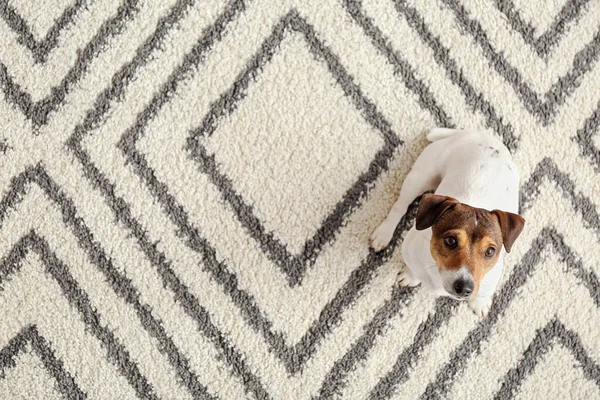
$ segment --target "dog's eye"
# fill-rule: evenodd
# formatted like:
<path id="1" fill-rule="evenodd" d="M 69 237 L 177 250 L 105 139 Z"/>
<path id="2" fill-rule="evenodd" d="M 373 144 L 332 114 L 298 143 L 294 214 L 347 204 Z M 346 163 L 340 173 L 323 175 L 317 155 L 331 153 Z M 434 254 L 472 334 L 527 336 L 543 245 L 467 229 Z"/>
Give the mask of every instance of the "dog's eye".
<path id="1" fill-rule="evenodd" d="M 495 249 L 493 247 L 489 247 L 486 251 L 485 253 L 485 257 L 487 258 L 491 258 L 493 257 L 495 253 Z"/>
<path id="2" fill-rule="evenodd" d="M 455 248 L 457 245 L 457 241 L 455 237 L 453 236 L 449 236 L 444 239 L 444 243 L 445 243 L 447 247 L 451 248 Z"/>

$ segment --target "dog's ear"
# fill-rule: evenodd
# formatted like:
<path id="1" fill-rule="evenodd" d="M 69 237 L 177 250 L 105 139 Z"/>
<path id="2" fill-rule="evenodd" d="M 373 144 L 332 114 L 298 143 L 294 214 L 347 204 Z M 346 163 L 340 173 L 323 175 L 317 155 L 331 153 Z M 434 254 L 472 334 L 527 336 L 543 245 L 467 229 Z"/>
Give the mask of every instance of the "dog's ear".
<path id="1" fill-rule="evenodd" d="M 516 214 L 508 212 L 497 210 L 493 210 L 492 213 L 494 213 L 498 218 L 501 229 L 503 243 L 507 253 L 510 252 L 512 246 L 524 227 L 525 221 L 522 217 Z"/>
<path id="2" fill-rule="evenodd" d="M 447 196 L 442 196 L 434 194 L 424 194 L 419 204 L 416 219 L 416 230 L 423 230 L 432 226 L 442 215 L 442 214 L 459 202 L 455 199 Z"/>

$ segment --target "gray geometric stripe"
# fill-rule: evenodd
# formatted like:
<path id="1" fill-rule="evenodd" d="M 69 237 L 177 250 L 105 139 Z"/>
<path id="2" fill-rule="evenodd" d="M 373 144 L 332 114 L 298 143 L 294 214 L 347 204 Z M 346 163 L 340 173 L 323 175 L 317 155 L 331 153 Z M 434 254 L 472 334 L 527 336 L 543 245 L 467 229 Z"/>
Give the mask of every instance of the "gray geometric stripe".
<path id="1" fill-rule="evenodd" d="M 596 172 L 600 175 L 600 150 L 595 145 L 593 139 L 593 135 L 600 134 L 600 101 L 595 111 L 585 122 L 583 127 L 577 131 L 576 136 L 572 139 L 577 142 L 583 155 L 589 158 Z"/>
<path id="2" fill-rule="evenodd" d="M 175 300 L 183 309 L 197 324 L 197 329 L 201 332 L 223 353 L 225 361 L 230 364 L 234 373 L 238 374 L 249 392 L 253 393 L 259 398 L 269 398 L 258 378 L 251 373 L 245 362 L 243 357 L 235 347 L 229 343 L 226 337 L 214 324 L 208 311 L 200 305 L 198 300 L 176 274 L 171 267 L 171 263 L 158 248 L 156 243 L 151 242 L 148 238 L 145 230 L 139 222 L 132 217 L 131 208 L 123 199 L 115 195 L 115 188 L 91 162 L 89 156 L 81 148 L 75 151 L 84 168 L 84 174 L 102 193 L 106 198 L 107 204 L 115 213 L 117 220 L 125 225 L 132 233 L 145 256 L 156 269 L 166 287 L 173 292 Z"/>
<path id="3" fill-rule="evenodd" d="M 0 16 L 7 24 L 18 35 L 17 42 L 27 47 L 32 53 L 34 59 L 37 63 L 46 62 L 48 55 L 57 45 L 61 31 L 73 22 L 76 16 L 87 4 L 87 0 L 78 0 L 72 5 L 66 8 L 41 41 L 36 40 L 30 28 L 27 23 L 9 4 L 9 0 L 0 0 Z"/>
<path id="4" fill-rule="evenodd" d="M 435 307 L 429 314 L 426 320 L 420 324 L 415 335 L 414 341 L 402 351 L 390 371 L 384 376 L 379 381 L 371 391 L 369 397 L 371 399 L 382 399 L 391 397 L 397 387 L 406 382 L 419 359 L 419 357 L 425 348 L 432 343 L 438 335 L 440 330 L 458 310 L 460 303 L 447 297 L 438 297 L 436 301 Z"/>
<path id="5" fill-rule="evenodd" d="M 441 45 L 440 41 L 428 29 L 423 19 L 411 8 L 402 8 L 399 3 L 395 3 L 399 12 L 404 12 L 410 25 L 433 50 L 435 60 L 447 70 L 448 77 L 461 91 L 468 105 L 474 109 L 479 110 L 485 117 L 486 125 L 496 132 L 511 152 L 515 151 L 518 145 L 518 139 L 514 134 L 514 130 L 511 125 L 505 123 L 493 106 L 469 83 L 462 71 L 449 55 L 449 50 Z M 389 63 L 394 66 L 394 72 L 401 75 L 409 88 L 417 93 L 421 99 L 424 95 L 426 99 L 432 98 L 426 85 L 421 82 L 417 85 L 411 83 L 414 79 L 412 73 L 406 77 L 411 68 L 393 48 L 389 40 L 385 38 L 379 28 L 377 28 L 371 19 L 365 15 L 358 0 L 343 0 L 347 11 L 357 24 L 363 28 L 365 34 L 370 37 L 375 47 L 387 58 Z M 426 109 L 431 111 L 434 117 L 438 116 L 436 109 L 441 110 L 440 106 L 429 102 L 422 102 L 421 105 Z M 442 121 L 438 121 L 442 127 L 454 127 L 444 112 Z"/>
<path id="6" fill-rule="evenodd" d="M 359 363 L 368 357 L 370 350 L 376 345 L 376 338 L 384 334 L 389 321 L 405 309 L 412 301 L 418 290 L 414 288 L 404 288 L 394 283 L 391 298 L 384 303 L 376 312 L 374 318 L 363 327 L 364 332 L 360 337 L 342 357 L 336 361 L 322 383 L 317 399 L 327 399 L 339 395 L 347 383 L 346 377 Z M 409 207 L 408 211 L 399 224 L 388 247 L 376 255 L 382 261 L 387 261 L 394 253 L 402 238 L 414 224 L 417 208 L 421 198 L 420 195 Z"/>
<path id="7" fill-rule="evenodd" d="M 500 75 L 511 85 L 527 110 L 533 115 L 537 116 L 545 126 L 550 124 L 558 109 L 575 90 L 580 84 L 586 73 L 590 71 L 600 56 L 600 29 L 591 41 L 580 51 L 574 57 L 571 69 L 565 75 L 561 76 L 543 96 L 545 101 L 541 100 L 538 95 L 525 81 L 517 69 L 511 66 L 503 54 L 496 51 L 480 23 L 474 19 L 470 19 L 466 10 L 457 0 L 442 0 L 455 14 L 457 21 L 464 30 L 472 35 L 481 48 L 484 55 L 495 70 Z M 395 0 L 399 10 L 417 14 L 415 10 L 403 4 L 405 0 Z"/>
<path id="8" fill-rule="evenodd" d="M 523 20 L 519 12 L 516 8 L 512 0 L 494 0 L 498 9 L 505 14 L 512 28 L 521 34 L 526 43 L 532 46 L 540 57 L 546 57 L 563 36 L 570 24 L 576 22 L 581 16 L 583 10 L 590 0 L 570 0 L 564 5 L 559 13 L 555 18 L 550 28 L 536 39 L 535 36 L 535 29 L 530 23 Z"/>
<path id="9" fill-rule="evenodd" d="M 520 193 L 520 209 L 524 211 L 528 210 L 533 204 L 540 192 L 540 188 L 544 181 L 554 182 L 565 198 L 569 200 L 574 210 L 580 213 L 586 227 L 593 230 L 600 238 L 600 214 L 590 199 L 581 193 L 577 193 L 575 184 L 566 173 L 561 172 L 551 158 L 544 158 L 534 169 L 529 180 L 522 185 Z"/>
<path id="10" fill-rule="evenodd" d="M 40 258 L 45 267 L 47 273 L 54 278 L 72 307 L 79 311 L 82 320 L 93 334 L 103 345 L 107 353 L 107 359 L 114 364 L 135 390 L 140 398 L 158 399 L 152 386 L 140 372 L 138 367 L 125 348 L 108 328 L 100 324 L 101 318 L 97 311 L 92 307 L 88 295 L 82 290 L 69 272 L 67 266 L 61 261 L 56 256 L 51 250 L 45 240 L 39 237 L 35 232 L 31 232 L 22 238 L 18 242 L 4 259 L 0 261 L 0 284 L 21 268 L 23 260 L 29 251 L 34 251 Z"/>
<path id="11" fill-rule="evenodd" d="M 36 126 L 48 124 L 49 114 L 62 104 L 71 88 L 85 75 L 92 61 L 101 53 L 108 48 L 107 44 L 109 39 L 122 33 L 125 29 L 127 23 L 132 20 L 139 11 L 139 0 L 125 0 L 123 4 L 119 7 L 116 16 L 104 22 L 90 42 L 79 52 L 73 67 L 67 73 L 58 86 L 52 88 L 50 95 L 35 103 L 29 94 L 13 81 L 6 66 L 0 61 L 0 82 L 7 100 L 17 105 L 23 113 Z"/>
<path id="12" fill-rule="evenodd" d="M 437 125 L 443 127 L 456 128 L 451 119 L 440 104 L 436 100 L 434 95 L 426 84 L 417 77 L 414 68 L 399 55 L 399 53 L 393 51 L 388 40 L 384 38 L 380 30 L 375 26 L 370 18 L 364 15 L 357 0 L 345 0 L 344 4 L 351 17 L 362 27 L 365 32 L 372 40 L 375 47 L 386 57 L 388 61 L 394 68 L 394 74 L 401 77 L 406 87 L 417 95 L 419 104 L 423 110 L 427 110 L 432 116 Z"/>
<path id="13" fill-rule="evenodd" d="M 46 339 L 40 335 L 35 325 L 31 325 L 22 329 L 16 336 L 12 338 L 4 348 L 0 349 L 0 379 L 5 379 L 9 369 L 17 366 L 17 358 L 20 353 L 26 352 L 29 344 L 42 363 L 47 371 L 55 380 L 58 391 L 67 399 L 86 399 L 87 395 L 79 388 L 71 375 L 65 369 L 62 361 L 56 357 L 54 353 Z"/>
<path id="14" fill-rule="evenodd" d="M 41 167 L 35 167 L 27 170 L 18 177 L 13 178 L 10 189 L 0 203 L 0 228 L 9 210 L 14 208 L 21 202 L 27 191 L 27 187 L 32 183 L 36 183 L 57 206 L 63 217 L 63 221 L 69 226 L 76 237 L 80 246 L 86 251 L 90 260 L 106 277 L 115 293 L 134 308 L 143 326 L 159 344 L 158 349 L 165 354 L 189 392 L 195 395 L 204 393 L 205 389 L 189 366 L 189 361 L 176 346 L 165 330 L 161 321 L 153 316 L 151 308 L 148 304 L 141 302 L 139 292 L 128 278 L 122 275 L 115 267 L 112 261 L 95 241 L 91 232 L 78 215 L 72 202 L 58 187 Z M 19 258 L 9 259 L 1 265 L 8 271 L 14 268 Z M 240 371 L 244 371 L 243 364 L 238 365 Z M 32 242 L 33 250 L 38 250 L 38 247 L 33 246 L 36 242 Z M 50 254 L 40 250 L 40 254 L 45 255 Z M 252 377 L 244 376 L 250 382 Z M 20 253 L 16 252 L 15 257 Z"/>
<path id="15" fill-rule="evenodd" d="M 557 342 L 570 351 L 576 360 L 580 363 L 580 367 L 585 377 L 594 383 L 600 388 L 600 367 L 587 353 L 578 334 L 566 328 L 562 322 L 555 317 L 543 328 L 538 330 L 536 335 L 523 354 L 518 364 L 507 373 L 502 380 L 501 387 L 494 397 L 495 400 L 500 400 L 514 397 L 517 393 L 522 383 L 534 370 L 537 365 Z"/>
<path id="16" fill-rule="evenodd" d="M 315 399 L 327 399 L 340 396 L 343 388 L 347 383 L 347 376 L 357 364 L 366 359 L 369 355 L 369 351 L 375 344 L 375 339 L 383 334 L 387 325 L 388 321 L 397 316 L 404 309 L 409 305 L 418 289 L 405 288 L 398 285 L 394 284 L 391 297 L 380 307 L 371 321 L 364 326 L 364 333 L 344 355 L 344 356 L 337 360 L 332 368 L 326 376 Z"/>
<path id="17" fill-rule="evenodd" d="M 348 216 L 364 197 L 367 189 L 387 167 L 389 161 L 402 143 L 391 129 L 389 124 L 370 101 L 363 96 L 362 92 L 342 66 L 336 56 L 319 41 L 312 27 L 305 22 L 296 12 L 292 10 L 274 28 L 271 35 L 265 39 L 258 53 L 248 62 L 247 67 L 237 78 L 229 90 L 225 91 L 217 101 L 213 103 L 210 110 L 199 127 L 193 130 L 187 141 L 187 148 L 200 166 L 201 171 L 207 174 L 237 215 L 238 219 L 269 257 L 287 276 L 288 282 L 292 287 L 300 284 L 307 268 L 314 263 L 323 247 L 333 240 Z M 218 127 L 219 120 L 231 114 L 237 107 L 237 103 L 245 98 L 250 83 L 257 80 L 264 66 L 268 64 L 288 32 L 296 32 L 301 34 L 315 58 L 325 64 L 348 98 L 375 130 L 379 132 L 384 140 L 384 145 L 374 157 L 367 170 L 361 174 L 355 183 L 346 193 L 317 231 L 304 245 L 302 252 L 298 255 L 290 254 L 285 244 L 281 243 L 272 233 L 268 232 L 241 195 L 236 192 L 230 179 L 221 172 L 213 155 L 209 155 L 202 143 L 204 137 L 210 136 Z"/>
<path id="18" fill-rule="evenodd" d="M 559 255 L 561 260 L 572 274 L 581 281 L 588 290 L 597 307 L 600 308 L 600 281 L 597 275 L 592 271 L 587 271 L 581 262 L 580 257 L 565 244 L 561 235 L 553 228 L 545 228 L 534 241 L 530 249 L 515 267 L 505 284 L 494 297 L 494 303 L 488 316 L 474 329 L 468 335 L 459 346 L 454 349 L 445 365 L 440 368 L 435 380 L 428 385 L 421 399 L 445 398 L 455 381 L 456 376 L 460 374 L 466 367 L 469 360 L 474 354 L 481 352 L 482 344 L 486 342 L 492 333 L 493 329 L 518 294 L 520 289 L 535 272 L 538 267 L 546 258 L 542 256 L 546 249 L 552 249 Z"/>
<path id="19" fill-rule="evenodd" d="M 78 125 L 67 142 L 67 147 L 71 149 L 83 167 L 85 177 L 89 179 L 94 187 L 99 190 L 106 199 L 108 205 L 115 213 L 117 220 L 124 224 L 132 233 L 146 257 L 157 270 L 166 287 L 174 293 L 175 300 L 196 323 L 199 330 L 223 353 L 225 361 L 230 364 L 235 374 L 239 375 L 247 390 L 260 398 L 269 398 L 259 379 L 250 372 L 242 356 L 228 341 L 226 337 L 212 322 L 209 312 L 201 306 L 196 298 L 174 273 L 164 254 L 158 250 L 157 245 L 149 240 L 142 225 L 132 217 L 131 208 L 123 199 L 115 195 L 115 188 L 91 161 L 89 154 L 82 148 L 81 140 L 99 125 L 109 112 L 114 100 L 121 97 L 141 67 L 147 63 L 153 50 L 160 47 L 163 39 L 171 26 L 175 25 L 193 1 L 180 1 L 172 9 L 168 17 L 162 18 L 154 35 L 141 47 L 136 51 L 136 55 L 131 62 L 125 65 L 113 77 L 111 86 L 102 92 L 95 101 L 95 107 L 87 112 L 82 124 Z M 207 29 L 202 38 L 185 58 L 184 64 L 180 67 L 183 72 L 177 79 L 182 79 L 185 73 L 204 58 L 203 53 L 211 47 L 216 40 L 220 40 L 227 26 L 238 17 L 245 8 L 245 2 L 240 0 L 232 0 L 217 19 L 214 25 Z M 177 81 L 169 80 L 170 84 L 177 88 Z"/>
<path id="20" fill-rule="evenodd" d="M 141 68 L 148 63 L 153 52 L 162 46 L 171 29 L 176 26 L 180 19 L 185 16 L 187 11 L 195 2 L 195 0 L 179 0 L 169 11 L 166 16 L 160 18 L 155 31 L 136 51 L 132 61 L 123 65 L 119 71 L 112 77 L 110 86 L 101 92 L 94 102 L 94 107 L 86 112 L 83 122 L 75 127 L 74 132 L 66 142 L 68 147 L 73 148 L 80 147 L 80 143 L 84 136 L 90 131 L 101 124 L 113 105 L 115 100 L 119 99 L 124 94 L 126 89 Z M 237 5 L 241 3 L 239 6 L 230 6 L 225 14 L 232 10 L 238 11 L 243 8 L 243 2 L 233 1 L 232 3 Z M 222 20 L 222 15 L 218 20 Z"/>

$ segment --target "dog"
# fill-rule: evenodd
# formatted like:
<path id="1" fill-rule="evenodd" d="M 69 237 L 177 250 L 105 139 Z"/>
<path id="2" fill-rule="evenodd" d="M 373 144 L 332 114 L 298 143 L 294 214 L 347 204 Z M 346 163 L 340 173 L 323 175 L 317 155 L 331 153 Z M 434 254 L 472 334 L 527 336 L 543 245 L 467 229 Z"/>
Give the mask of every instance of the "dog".
<path id="1" fill-rule="evenodd" d="M 488 134 L 476 131 L 436 128 L 427 133 L 427 139 L 431 142 L 420 155 L 403 183 L 398 199 L 385 219 L 370 236 L 370 247 L 378 253 L 388 245 L 398 224 L 415 198 L 432 190 L 436 194 L 424 194 L 419 203 L 415 225 L 407 234 L 402 245 L 402 256 L 406 266 L 398 275 L 397 281 L 400 285 L 411 287 L 421 284 L 438 296 L 448 296 L 457 300 L 467 300 L 470 307 L 477 316 L 486 317 L 492 304 L 492 298 L 502 274 L 504 251 L 509 252 L 524 226 L 525 221 L 518 213 L 519 174 L 508 150 L 499 140 Z"/>

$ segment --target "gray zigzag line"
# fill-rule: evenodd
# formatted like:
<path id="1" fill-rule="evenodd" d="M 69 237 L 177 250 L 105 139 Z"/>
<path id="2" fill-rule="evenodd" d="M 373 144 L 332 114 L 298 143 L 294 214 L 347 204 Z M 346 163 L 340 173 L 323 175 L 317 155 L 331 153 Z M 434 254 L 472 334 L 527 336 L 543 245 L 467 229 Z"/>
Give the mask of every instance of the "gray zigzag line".
<path id="1" fill-rule="evenodd" d="M 223 93 L 219 99 L 212 104 L 210 110 L 199 127 L 193 130 L 187 141 L 187 149 L 198 164 L 202 172 L 208 175 L 215 186 L 220 190 L 222 198 L 229 203 L 240 222 L 268 256 L 286 275 L 291 287 L 300 284 L 307 270 L 316 260 L 323 247 L 333 240 L 346 219 L 359 204 L 369 187 L 387 167 L 394 153 L 403 142 L 397 138 L 386 119 L 378 111 L 371 101 L 365 98 L 362 92 L 331 51 L 320 42 L 311 26 L 304 21 L 294 10 L 283 18 L 274 28 L 271 35 L 265 39 L 260 49 L 247 64 L 247 68 L 239 74 L 231 88 Z M 209 154 L 202 142 L 217 129 L 220 118 L 230 115 L 245 97 L 250 83 L 256 79 L 278 49 L 286 34 L 296 32 L 302 35 L 314 57 L 319 61 L 324 63 L 346 96 L 361 113 L 363 117 L 382 137 L 385 144 L 377 153 L 367 169 L 344 195 L 321 225 L 312 238 L 305 242 L 303 250 L 300 254 L 294 255 L 289 252 L 285 244 L 281 243 L 273 233 L 269 233 L 253 212 L 253 207 L 247 204 L 235 190 L 233 183 L 227 176 L 220 171 L 214 156 Z M 121 143 L 128 141 L 128 136 L 140 137 L 142 135 L 128 131 Z M 125 148 L 131 152 L 136 144 L 128 143 Z"/>
<path id="2" fill-rule="evenodd" d="M 371 19 L 365 16 L 361 9 L 359 0 L 344 0 L 344 5 L 347 11 L 350 15 L 363 29 L 366 35 L 371 38 L 375 46 L 388 60 L 394 68 L 394 74 L 399 75 L 406 87 L 417 95 L 422 109 L 429 111 L 439 126 L 452 128 L 456 127 L 449 116 L 437 102 L 433 94 L 425 83 L 417 78 L 414 68 L 399 55 L 398 53 L 394 52 L 388 40 L 384 38 L 381 32 L 373 23 Z"/>
<path id="3" fill-rule="evenodd" d="M 22 329 L 17 335 L 12 338 L 4 348 L 0 349 L 0 379 L 5 378 L 7 373 L 10 368 L 16 367 L 17 363 L 15 359 L 21 353 L 27 351 L 27 345 L 30 344 L 34 352 L 41 360 L 45 368 L 48 372 L 56 381 L 58 390 L 66 399 L 75 399 L 79 400 L 87 398 L 87 394 L 80 389 L 71 375 L 65 369 L 62 361 L 56 357 L 54 353 L 46 339 L 40 335 L 35 325 L 31 325 Z"/>
<path id="4" fill-rule="evenodd" d="M 534 36 L 535 29 L 530 23 L 523 20 L 519 12 L 516 8 L 512 0 L 495 0 L 495 5 L 501 12 L 505 14 L 513 29 L 520 33 L 524 40 L 532 47 L 533 47 L 540 57 L 546 57 L 563 36 L 564 33 L 571 22 L 578 20 L 584 8 L 591 0 L 569 0 L 562 8 L 549 29 L 536 39 Z"/>
<path id="5" fill-rule="evenodd" d="M 582 216 L 585 226 L 595 231 L 598 236 L 600 236 L 600 216 L 591 200 L 581 193 L 576 193 L 576 186 L 566 173 L 560 171 L 554 162 L 549 158 L 544 158 L 535 168 L 531 176 L 527 182 L 522 185 L 520 199 L 520 210 L 528 210 L 532 205 L 534 200 L 539 194 L 540 188 L 545 178 L 555 183 L 557 187 L 561 189 L 563 194 L 571 203 L 574 209 Z"/>
<path id="6" fill-rule="evenodd" d="M 75 127 L 74 132 L 68 140 L 67 144 L 70 148 L 80 143 L 83 137 L 90 131 L 101 124 L 106 116 L 109 112 L 112 104 L 122 96 L 123 96 L 127 87 L 132 81 L 139 69 L 149 61 L 151 55 L 155 50 L 160 49 L 170 30 L 185 16 L 187 11 L 195 2 L 195 0 L 178 0 L 166 16 L 159 19 L 156 30 L 136 51 L 135 55 L 131 61 L 122 66 L 120 70 L 115 73 L 111 80 L 111 85 L 98 95 L 93 108 L 87 112 L 82 123 Z M 214 24 L 221 30 L 215 29 L 213 35 L 218 36 L 222 33 L 225 26 L 221 16 L 218 20 L 222 22 Z M 230 10 L 240 8 L 232 6 L 241 2 L 233 0 L 228 9 L 223 15 L 227 15 Z M 190 53 L 193 54 L 199 50 L 195 46 Z"/>
<path id="7" fill-rule="evenodd" d="M 439 41 L 428 30 L 423 19 L 408 12 L 407 18 L 412 27 L 433 50 L 436 61 L 446 69 L 449 78 L 455 85 L 459 87 L 468 105 L 474 109 L 479 110 L 485 118 L 487 126 L 491 128 L 501 137 L 503 142 L 512 153 L 518 146 L 518 139 L 514 134 L 512 126 L 504 122 L 495 109 L 484 97 L 480 92 L 479 94 L 468 81 L 454 60 L 450 58 L 448 49 L 444 48 Z M 389 40 L 385 38 L 382 32 L 362 10 L 360 0 L 345 0 L 344 4 L 348 13 L 371 39 L 375 47 L 387 58 L 389 63 L 394 67 L 394 73 L 401 75 L 406 82 L 406 71 L 412 70 L 409 64 L 403 60 L 399 53 L 394 50 Z M 422 91 L 421 85 L 426 86 L 420 82 L 420 86 L 406 85 L 418 94 Z M 441 126 L 454 127 L 451 125 L 441 124 Z"/>
<path id="8" fill-rule="evenodd" d="M 498 74 L 502 76 L 513 88 L 527 110 L 533 115 L 538 117 L 544 125 L 550 124 L 558 109 L 575 90 L 579 86 L 582 79 L 591 69 L 600 56 L 600 29 L 592 40 L 580 51 L 576 54 L 569 72 L 559 78 L 543 96 L 545 101 L 541 100 L 538 95 L 525 81 L 518 70 L 511 65 L 502 53 L 497 52 L 479 22 L 474 19 L 470 19 L 467 12 L 457 0 L 442 0 L 454 13 L 458 22 L 463 29 L 470 33 L 473 38 L 480 46 L 484 55 Z M 416 18 L 421 19 L 416 10 L 405 4 L 406 0 L 394 0 L 398 10 L 409 18 L 411 14 Z M 438 46 L 443 46 L 438 42 Z"/>
<path id="9" fill-rule="evenodd" d="M 359 361 L 364 360 L 368 357 L 370 349 L 374 347 L 376 338 L 385 334 L 385 330 L 388 326 L 388 322 L 399 314 L 412 302 L 417 289 L 400 287 L 394 281 L 391 298 L 384 303 L 377 311 L 372 320 L 363 327 L 364 332 L 360 337 L 344 355 L 334 363 L 334 365 L 325 377 L 318 394 L 314 399 L 323 399 L 337 398 L 342 396 L 342 390 L 347 384 L 347 376 L 354 367 Z"/>
<path id="10" fill-rule="evenodd" d="M 89 154 L 82 147 L 81 142 L 86 135 L 103 121 L 109 111 L 113 100 L 121 97 L 138 70 L 148 62 L 151 52 L 159 47 L 167 27 L 176 23 L 180 14 L 184 12 L 186 2 L 180 1 L 169 18 L 162 23 L 156 34 L 141 47 L 131 62 L 126 65 L 113 77 L 112 86 L 108 88 L 97 98 L 94 108 L 87 113 L 83 123 L 77 126 L 66 144 L 74 153 L 83 166 L 84 176 L 107 198 L 107 203 L 115 213 L 116 217 L 133 233 L 146 257 L 157 270 L 166 286 L 174 293 L 177 301 L 188 315 L 198 324 L 198 328 L 223 354 L 225 359 L 232 367 L 233 372 L 238 375 L 248 391 L 255 394 L 257 398 L 269 398 L 259 379 L 250 372 L 241 354 L 230 344 L 226 338 L 211 321 L 210 313 L 201 306 L 196 298 L 174 273 L 163 253 L 158 250 L 157 243 L 151 243 L 142 225 L 133 218 L 129 205 L 121 198 L 115 195 L 115 188 L 91 161 Z M 204 57 L 204 52 L 223 36 L 229 23 L 235 20 L 245 8 L 245 2 L 241 0 L 232 0 L 214 24 L 207 29 L 203 37 L 186 56 L 183 69 L 190 68 Z M 169 81 L 176 87 L 179 81 Z"/>
<path id="11" fill-rule="evenodd" d="M 64 295 L 72 306 L 79 311 L 83 322 L 88 326 L 93 334 L 103 345 L 107 352 L 107 359 L 118 368 L 120 373 L 125 377 L 140 398 L 158 399 L 152 386 L 140 372 L 137 366 L 125 348 L 108 328 L 100 324 L 101 317 L 91 304 L 88 296 L 80 287 L 69 272 L 67 267 L 56 256 L 50 249 L 47 243 L 33 231 L 21 239 L 11 250 L 5 259 L 0 261 L 0 284 L 21 268 L 21 263 L 31 249 L 38 254 L 42 260 L 48 273 L 56 280 Z"/>
<path id="12" fill-rule="evenodd" d="M 585 122 L 583 127 L 577 131 L 577 135 L 572 139 L 577 142 L 583 155 L 589 158 L 596 172 L 600 174 L 600 149 L 597 148 L 592 138 L 594 134 L 598 134 L 600 126 L 600 102 L 599 102 L 596 110 Z"/>
<path id="13" fill-rule="evenodd" d="M 408 380 L 410 374 L 416 365 L 420 356 L 426 347 L 434 341 L 443 325 L 447 324 L 450 319 L 457 311 L 460 303 L 449 298 L 445 297 L 441 297 L 436 300 L 435 307 L 429 314 L 426 320 L 420 324 L 414 339 L 410 346 L 406 347 L 399 356 L 393 366 L 390 372 L 380 379 L 369 395 L 369 399 L 382 399 L 391 397 L 396 387 L 401 385 Z"/>
<path id="14" fill-rule="evenodd" d="M 47 124 L 50 113 L 63 103 L 69 91 L 85 74 L 92 61 L 107 48 L 107 43 L 110 38 L 123 32 L 128 21 L 133 19 L 139 10 L 138 4 L 140 0 L 126 0 L 119 8 L 115 17 L 104 22 L 92 40 L 79 52 L 74 65 L 68 72 L 59 85 L 53 88 L 49 96 L 37 102 L 32 101 L 30 94 L 23 90 L 10 76 L 6 66 L 0 61 L 0 82 L 6 99 L 10 102 L 16 104 L 23 113 L 36 127 Z"/>
<path id="15" fill-rule="evenodd" d="M 597 275 L 592 271 L 586 271 L 579 257 L 565 243 L 561 235 L 553 228 L 545 228 L 534 242 L 530 249 L 513 271 L 505 284 L 495 296 L 494 303 L 489 315 L 470 332 L 460 345 L 453 350 L 447 363 L 441 367 L 434 381 L 430 382 L 421 399 L 444 398 L 453 385 L 456 377 L 466 366 L 470 358 L 476 353 L 480 352 L 482 345 L 493 334 L 492 329 L 504 314 L 518 293 L 518 289 L 522 287 L 534 273 L 538 265 L 543 261 L 542 252 L 549 247 L 555 250 L 561 256 L 561 261 L 567 265 L 567 269 L 581 281 L 589 291 L 596 305 L 600 309 L 600 282 Z M 391 395 L 391 385 L 386 392 Z"/>
<path id="16" fill-rule="evenodd" d="M 151 307 L 141 301 L 139 292 L 127 277 L 123 276 L 114 266 L 110 259 L 95 240 L 91 232 L 77 213 L 72 201 L 65 195 L 46 173 L 41 166 L 30 168 L 17 177 L 13 178 L 8 192 L 0 202 L 0 230 L 9 210 L 17 206 L 22 200 L 27 191 L 27 186 L 35 182 L 57 206 L 66 225 L 70 227 L 79 244 L 87 253 L 91 261 L 105 275 L 113 290 L 135 310 L 144 328 L 161 345 L 157 347 L 167 358 L 190 393 L 201 396 L 206 390 L 189 366 L 189 361 L 176 346 L 165 330 L 161 321 L 153 316 Z M 252 382 L 252 375 L 243 375 L 244 379 Z M 241 372 L 245 371 L 243 361 L 238 366 Z"/>
<path id="17" fill-rule="evenodd" d="M 501 387 L 494 397 L 494 400 L 500 400 L 515 397 L 522 383 L 534 370 L 539 363 L 554 345 L 554 340 L 556 340 L 565 348 L 569 350 L 574 357 L 581 365 L 582 371 L 585 377 L 600 387 L 600 367 L 587 353 L 578 334 L 566 328 L 564 324 L 556 317 L 543 328 L 538 330 L 538 332 L 523 354 L 520 360 L 516 366 L 507 372 L 502 380 Z"/>
<path id="18" fill-rule="evenodd" d="M 18 36 L 17 41 L 21 44 L 25 46 L 31 51 L 36 62 L 45 62 L 50 52 L 57 46 L 60 33 L 65 28 L 73 22 L 77 14 L 83 9 L 88 0 L 78 0 L 72 5 L 66 8 L 41 41 L 37 41 L 26 21 L 9 5 L 8 0 L 0 0 L 0 15 L 11 29 L 16 32 Z"/>

